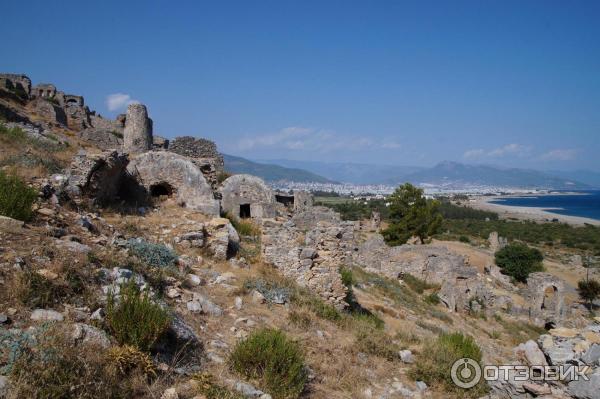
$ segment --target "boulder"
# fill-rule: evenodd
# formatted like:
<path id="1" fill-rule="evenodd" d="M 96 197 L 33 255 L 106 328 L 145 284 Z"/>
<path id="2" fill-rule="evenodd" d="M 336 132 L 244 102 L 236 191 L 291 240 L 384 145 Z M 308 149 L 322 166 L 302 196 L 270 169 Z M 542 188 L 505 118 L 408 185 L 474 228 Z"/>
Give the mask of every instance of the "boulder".
<path id="1" fill-rule="evenodd" d="M 573 397 L 579 399 L 597 399 L 600 391 L 600 370 L 596 370 L 593 374 L 589 376 L 589 382 L 581 379 L 575 381 L 571 381 L 568 385 L 568 393 Z"/>
<path id="2" fill-rule="evenodd" d="M 23 226 L 24 222 L 9 217 L 3 216 L 0 215 L 0 232 L 13 232 L 19 230 Z"/>
<path id="3" fill-rule="evenodd" d="M 48 309 L 35 309 L 30 316 L 31 320 L 47 322 L 62 321 L 64 320 L 64 316 L 60 313 L 56 311 Z"/>

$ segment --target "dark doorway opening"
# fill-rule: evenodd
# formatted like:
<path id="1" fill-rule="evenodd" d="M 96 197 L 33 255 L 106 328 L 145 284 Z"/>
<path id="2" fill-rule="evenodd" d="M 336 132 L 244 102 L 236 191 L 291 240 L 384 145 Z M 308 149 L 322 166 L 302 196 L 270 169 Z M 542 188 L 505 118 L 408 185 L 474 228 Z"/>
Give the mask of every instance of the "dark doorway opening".
<path id="1" fill-rule="evenodd" d="M 150 195 L 153 197 L 157 197 L 166 196 L 170 197 L 173 193 L 173 188 L 167 183 L 162 182 L 164 183 L 160 183 L 153 185 L 150 186 Z"/>
<path id="2" fill-rule="evenodd" d="M 240 204 L 239 217 L 242 218 L 250 218 L 251 216 L 250 204 Z"/>
<path id="3" fill-rule="evenodd" d="M 284 195 L 276 194 L 275 197 L 276 197 L 276 201 L 282 204 L 288 208 L 292 208 L 294 205 L 294 196 L 292 195 Z"/>

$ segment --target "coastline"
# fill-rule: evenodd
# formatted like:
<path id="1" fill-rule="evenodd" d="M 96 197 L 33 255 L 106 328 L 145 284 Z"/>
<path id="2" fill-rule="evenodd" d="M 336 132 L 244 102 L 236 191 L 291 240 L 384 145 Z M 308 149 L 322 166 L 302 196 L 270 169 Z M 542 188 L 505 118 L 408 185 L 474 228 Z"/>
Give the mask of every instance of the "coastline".
<path id="1" fill-rule="evenodd" d="M 508 219 L 512 218 L 522 220 L 527 220 L 539 222 L 551 222 L 554 220 L 576 226 L 582 226 L 585 224 L 600 226 L 600 220 L 583 217 L 566 215 L 554 213 L 547 210 L 552 208 L 514 206 L 492 203 L 490 202 L 496 200 L 517 197 L 523 197 L 527 195 L 520 195 L 512 195 L 496 196 L 490 197 L 486 196 L 472 197 L 468 203 L 471 208 L 487 211 L 491 211 L 497 213 L 501 219 Z M 538 196 L 541 194 L 535 194 Z"/>

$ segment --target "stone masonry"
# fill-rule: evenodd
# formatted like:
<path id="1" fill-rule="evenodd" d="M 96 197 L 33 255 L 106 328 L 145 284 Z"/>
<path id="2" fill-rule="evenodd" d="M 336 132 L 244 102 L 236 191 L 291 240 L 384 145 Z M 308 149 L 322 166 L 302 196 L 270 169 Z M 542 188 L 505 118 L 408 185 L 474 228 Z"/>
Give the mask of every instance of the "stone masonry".
<path id="1" fill-rule="evenodd" d="M 152 120 L 148 118 L 147 108 L 142 104 L 137 103 L 128 105 L 127 116 L 125 121 L 124 136 L 124 151 L 130 153 L 142 153 L 151 150 L 153 145 L 153 137 Z"/>

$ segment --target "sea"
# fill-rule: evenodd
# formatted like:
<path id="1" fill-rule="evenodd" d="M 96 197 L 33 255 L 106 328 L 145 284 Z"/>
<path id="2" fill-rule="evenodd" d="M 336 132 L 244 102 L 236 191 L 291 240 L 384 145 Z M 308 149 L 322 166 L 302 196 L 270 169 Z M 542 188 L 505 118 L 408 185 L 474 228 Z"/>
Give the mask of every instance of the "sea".
<path id="1" fill-rule="evenodd" d="M 491 201 L 493 203 L 510 206 L 529 207 L 534 207 L 541 208 L 549 212 L 564 215 L 584 217 L 593 219 L 600 220 L 600 190 L 594 190 L 592 191 L 583 191 L 535 196 L 511 197 L 504 198 Z"/>

